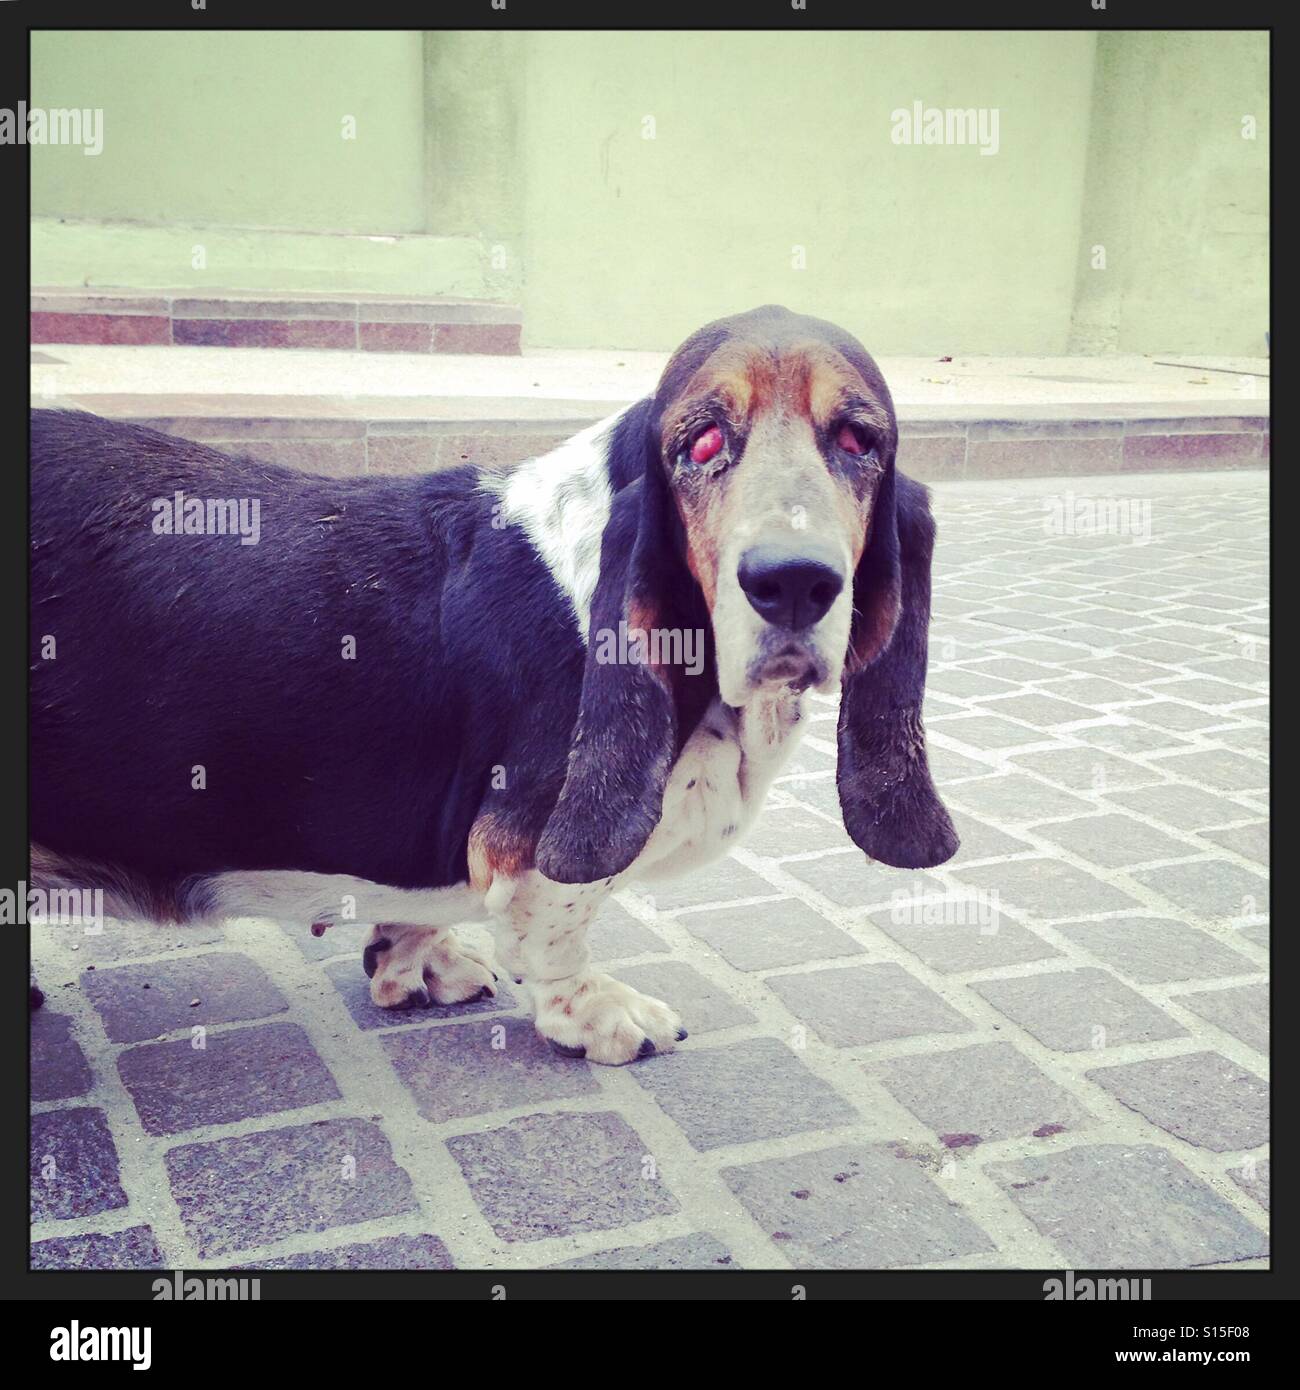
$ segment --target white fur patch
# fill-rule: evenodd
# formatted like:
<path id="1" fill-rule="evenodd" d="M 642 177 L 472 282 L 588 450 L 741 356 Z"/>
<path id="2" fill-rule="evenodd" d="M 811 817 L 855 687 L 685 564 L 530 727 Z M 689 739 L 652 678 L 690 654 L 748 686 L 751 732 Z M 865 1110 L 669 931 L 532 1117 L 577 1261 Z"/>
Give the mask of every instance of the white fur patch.
<path id="1" fill-rule="evenodd" d="M 585 429 L 549 453 L 523 463 L 507 475 L 484 478 L 483 487 L 499 496 L 503 520 L 521 527 L 563 593 L 570 599 L 581 636 L 586 640 L 590 619 L 590 605 L 599 574 L 601 538 L 610 514 L 612 495 L 607 469 L 610 435 L 623 410 Z"/>
<path id="2" fill-rule="evenodd" d="M 531 870 L 499 890 L 495 881 L 488 898 L 498 908 L 494 922 L 497 959 L 527 987 L 533 1001 L 536 1029 L 544 1037 L 595 1062 L 616 1065 L 635 1060 L 649 1044 L 660 1053 L 674 1049 L 682 1024 L 677 1014 L 667 1005 L 589 967 L 587 929 L 610 889 L 607 882 L 571 885 L 554 882 Z"/>
<path id="3" fill-rule="evenodd" d="M 444 927 L 463 922 L 488 920 L 483 895 L 466 884 L 438 889 L 399 889 L 346 875 L 327 875 L 296 871 L 236 871 L 209 877 L 198 886 L 202 915 L 267 919 L 294 925 L 351 921 L 366 923 L 393 922 L 425 927 Z"/>
<path id="4" fill-rule="evenodd" d="M 496 974 L 483 956 L 459 943 L 451 929 L 416 927 L 387 923 L 374 925 L 368 942 L 377 949 L 370 991 L 372 1002 L 383 1008 L 401 1008 L 428 1003 L 447 1005 L 495 995 Z"/>
<path id="5" fill-rule="evenodd" d="M 741 839 L 761 810 L 771 784 L 804 732 L 801 695 L 787 687 L 773 694 L 757 693 L 748 704 L 735 712 L 715 699 L 675 762 L 665 792 L 661 817 L 644 849 L 625 874 L 632 880 L 674 877 L 720 857 Z"/>

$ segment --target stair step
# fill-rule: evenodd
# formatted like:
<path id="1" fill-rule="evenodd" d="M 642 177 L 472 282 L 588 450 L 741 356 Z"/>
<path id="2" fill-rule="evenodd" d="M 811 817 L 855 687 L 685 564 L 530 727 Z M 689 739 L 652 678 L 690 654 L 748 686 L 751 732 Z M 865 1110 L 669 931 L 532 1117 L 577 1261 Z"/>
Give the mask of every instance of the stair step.
<path id="1" fill-rule="evenodd" d="M 191 291 L 152 291 L 37 288 L 31 293 L 31 343 L 49 344 L 180 345 L 425 353 L 520 355 L 522 314 L 516 306 L 481 300 L 353 292 L 332 294 L 212 290 L 198 297 Z"/>

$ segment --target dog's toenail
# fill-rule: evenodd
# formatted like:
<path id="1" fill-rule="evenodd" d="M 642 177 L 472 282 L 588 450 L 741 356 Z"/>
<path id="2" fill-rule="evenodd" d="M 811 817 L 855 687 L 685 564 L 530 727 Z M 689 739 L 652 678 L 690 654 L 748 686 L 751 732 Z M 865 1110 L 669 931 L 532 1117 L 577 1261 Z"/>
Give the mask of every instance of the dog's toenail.
<path id="1" fill-rule="evenodd" d="M 379 938 L 366 946 L 363 952 L 363 968 L 367 977 L 372 978 L 376 972 L 379 952 L 388 949 L 391 943 L 387 938 Z"/>
<path id="2" fill-rule="evenodd" d="M 676 1034 L 676 1041 L 682 1041 L 687 1039 L 689 1035 L 685 1028 L 679 1028 Z"/>
<path id="3" fill-rule="evenodd" d="M 656 1052 L 656 1046 L 652 1038 L 646 1037 L 643 1041 L 638 1051 L 637 1058 L 643 1058 L 651 1055 Z"/>

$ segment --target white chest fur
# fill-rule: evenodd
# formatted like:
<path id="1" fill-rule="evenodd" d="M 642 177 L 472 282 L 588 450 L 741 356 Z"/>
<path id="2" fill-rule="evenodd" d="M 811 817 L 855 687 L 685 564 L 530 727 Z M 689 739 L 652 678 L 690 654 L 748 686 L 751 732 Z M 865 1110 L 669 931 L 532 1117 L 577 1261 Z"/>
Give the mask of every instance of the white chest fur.
<path id="1" fill-rule="evenodd" d="M 770 786 L 801 737 L 805 727 L 801 695 L 788 687 L 772 695 L 760 695 L 738 711 L 715 700 L 683 749 L 672 770 L 665 793 L 661 818 L 640 856 L 627 871 L 629 878 L 654 880 L 686 872 L 723 855 L 744 834 L 759 813 Z"/>

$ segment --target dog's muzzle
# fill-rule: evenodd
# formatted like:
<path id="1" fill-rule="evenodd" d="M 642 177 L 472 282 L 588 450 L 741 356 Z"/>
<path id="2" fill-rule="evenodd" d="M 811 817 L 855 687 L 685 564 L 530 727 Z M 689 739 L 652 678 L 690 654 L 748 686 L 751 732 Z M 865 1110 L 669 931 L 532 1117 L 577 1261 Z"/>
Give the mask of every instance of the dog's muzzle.
<path id="1" fill-rule="evenodd" d="M 814 632 L 844 588 L 845 578 L 837 553 L 830 547 L 803 537 L 797 544 L 782 542 L 757 544 L 743 551 L 737 567 L 737 580 L 751 608 L 763 619 L 765 624 L 749 674 L 755 684 L 788 684 L 800 689 L 823 684 L 829 675 L 828 663 Z"/>
<path id="2" fill-rule="evenodd" d="M 835 554 L 829 547 L 805 542 L 798 547 L 771 543 L 752 546 L 741 554 L 737 574 L 738 582 L 753 610 L 775 627 L 797 633 L 809 629 L 824 617 L 843 588 L 844 577 Z"/>

